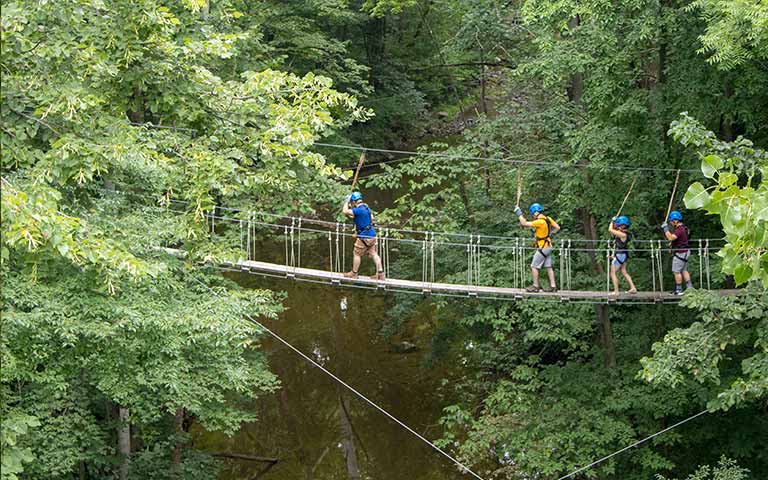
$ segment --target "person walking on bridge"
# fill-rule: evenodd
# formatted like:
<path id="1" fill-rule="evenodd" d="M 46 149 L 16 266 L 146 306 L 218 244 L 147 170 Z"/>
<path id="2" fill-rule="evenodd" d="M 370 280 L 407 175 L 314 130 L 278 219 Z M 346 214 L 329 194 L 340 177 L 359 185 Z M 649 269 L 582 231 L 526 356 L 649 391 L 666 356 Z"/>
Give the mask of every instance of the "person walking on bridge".
<path id="1" fill-rule="evenodd" d="M 543 214 L 543 207 L 538 203 L 534 203 L 529 207 L 529 211 L 534 220 L 530 222 L 526 220 L 520 207 L 516 206 L 514 211 L 518 219 L 521 226 L 534 229 L 534 247 L 536 248 L 531 265 L 533 284 L 525 289 L 529 292 L 538 292 L 543 290 L 539 285 L 539 274 L 542 267 L 546 267 L 550 286 L 550 287 L 543 291 L 552 292 L 557 291 L 554 273 L 552 266 L 552 243 L 551 236 L 560 230 L 560 226 L 551 218 Z"/>
<path id="2" fill-rule="evenodd" d="M 628 231 L 631 223 L 627 216 L 622 215 L 618 217 L 614 217 L 610 223 L 608 229 L 609 233 L 614 237 L 614 257 L 610 268 L 610 274 L 613 285 L 613 294 L 618 295 L 619 291 L 617 271 L 620 271 L 628 283 L 630 287 L 627 293 L 632 294 L 638 293 L 633 280 L 627 270 L 629 255 L 629 244 L 633 235 Z"/>
<path id="3" fill-rule="evenodd" d="M 690 233 L 688 228 L 683 222 L 683 217 L 680 211 L 675 210 L 669 213 L 668 221 L 661 224 L 665 238 L 671 242 L 672 256 L 672 270 L 675 280 L 675 288 L 672 294 L 679 295 L 683 295 L 682 281 L 686 281 L 686 289 L 694 289 L 688 269 L 688 261 L 690 256 L 689 241 L 689 237 Z"/>
<path id="4" fill-rule="evenodd" d="M 350 278 L 358 278 L 358 273 L 361 262 L 362 256 L 370 256 L 374 261 L 376 268 L 376 274 L 370 278 L 384 281 L 385 278 L 381 259 L 376 250 L 377 240 L 373 215 L 368 205 L 363 202 L 362 195 L 359 191 L 354 191 L 344 202 L 342 211 L 345 216 L 353 219 L 356 227 L 352 271 L 345 273 L 343 277 Z"/>

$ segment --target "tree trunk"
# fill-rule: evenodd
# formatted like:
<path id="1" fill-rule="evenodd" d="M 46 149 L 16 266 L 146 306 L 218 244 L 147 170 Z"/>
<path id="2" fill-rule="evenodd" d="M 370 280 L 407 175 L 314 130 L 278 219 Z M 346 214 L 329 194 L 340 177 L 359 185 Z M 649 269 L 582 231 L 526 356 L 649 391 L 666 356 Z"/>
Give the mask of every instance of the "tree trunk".
<path id="1" fill-rule="evenodd" d="M 583 74 L 580 72 L 575 72 L 570 77 L 569 85 L 567 89 L 568 97 L 570 101 L 576 104 L 580 103 L 583 95 L 584 85 Z M 575 16 L 568 21 L 568 26 L 572 29 L 578 27 L 580 24 L 580 20 L 578 16 Z"/>
<path id="2" fill-rule="evenodd" d="M 460 179 L 458 187 L 461 199 L 467 215 L 468 221 L 471 227 L 473 227 L 473 231 L 476 224 L 474 214 L 471 208 L 469 199 L 468 194 L 466 190 L 466 186 L 464 181 Z"/>
<path id="3" fill-rule="evenodd" d="M 486 75 L 485 70 L 486 68 L 483 50 L 481 48 L 480 53 L 480 104 L 482 113 L 487 116 L 488 111 L 487 107 L 486 94 Z"/>
<path id="4" fill-rule="evenodd" d="M 118 406 L 118 412 L 119 424 L 117 433 L 118 437 L 118 452 L 121 457 L 121 462 L 119 474 L 120 480 L 127 480 L 130 471 L 131 437 L 130 420 L 129 409 L 121 406 Z"/>
<path id="5" fill-rule="evenodd" d="M 585 237 L 590 240 L 597 240 L 598 238 L 596 227 L 596 219 L 593 214 L 589 213 L 587 207 L 577 209 L 582 225 Z M 590 259 L 592 269 L 595 274 L 599 275 L 603 275 L 605 271 L 597 258 L 596 252 L 590 247 L 590 251 L 587 252 Z"/>
<path id="6" fill-rule="evenodd" d="M 205 4 L 201 10 L 201 16 L 203 20 L 207 20 L 208 16 L 210 12 L 210 0 L 206 0 Z"/>
<path id="7" fill-rule="evenodd" d="M 361 480 L 361 476 L 359 468 L 357 454 L 354 439 L 353 429 L 344 404 L 343 396 L 340 391 L 338 398 L 340 408 L 338 410 L 340 430 L 342 435 L 341 444 L 345 455 L 348 477 L 351 480 Z"/>
<path id="8" fill-rule="evenodd" d="M 735 136 L 733 126 L 733 120 L 725 113 L 721 115 L 720 124 L 720 132 L 721 136 L 725 141 L 732 142 Z M 730 99 L 733 94 L 733 90 L 730 79 L 727 79 L 725 85 L 723 95 L 725 99 Z"/>
<path id="9" fill-rule="evenodd" d="M 303 467 L 305 475 L 304 478 L 311 480 L 313 477 L 312 466 L 310 465 L 310 461 L 296 422 L 296 416 L 292 415 L 287 390 L 282 388 L 278 397 L 279 399 L 279 407 L 282 418 L 284 418 L 295 438 L 297 443 L 297 455 L 300 463 Z"/>
<path id="10" fill-rule="evenodd" d="M 176 443 L 172 451 L 171 464 L 171 476 L 176 478 L 179 474 L 179 469 L 181 464 L 182 458 L 183 443 L 182 436 L 184 434 L 184 430 L 183 426 L 185 414 L 183 408 L 180 407 L 175 410 L 174 421 L 174 430 L 177 437 Z"/>
<path id="11" fill-rule="evenodd" d="M 612 369 L 616 367 L 616 358 L 615 347 L 612 332 L 612 326 L 607 305 L 595 305 L 595 309 L 596 317 L 600 339 L 600 343 L 602 348 L 603 354 L 604 366 L 609 369 Z"/>

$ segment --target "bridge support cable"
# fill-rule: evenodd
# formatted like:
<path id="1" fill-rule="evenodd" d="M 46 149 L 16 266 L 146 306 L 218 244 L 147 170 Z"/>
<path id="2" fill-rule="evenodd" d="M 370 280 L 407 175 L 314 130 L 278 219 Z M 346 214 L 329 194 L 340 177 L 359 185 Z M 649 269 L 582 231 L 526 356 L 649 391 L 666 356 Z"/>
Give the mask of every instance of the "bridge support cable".
<path id="1" fill-rule="evenodd" d="M 260 328 L 262 331 L 267 333 L 309 363 L 324 373 L 332 379 L 362 400 L 383 414 L 456 465 L 462 473 L 468 474 L 479 480 L 486 480 L 463 463 L 435 444 L 366 396 L 333 373 L 327 369 L 276 333 L 247 313 L 241 310 L 240 312 L 246 320 Z M 218 292 L 195 277 L 194 280 L 215 296 L 222 297 L 222 295 Z"/>

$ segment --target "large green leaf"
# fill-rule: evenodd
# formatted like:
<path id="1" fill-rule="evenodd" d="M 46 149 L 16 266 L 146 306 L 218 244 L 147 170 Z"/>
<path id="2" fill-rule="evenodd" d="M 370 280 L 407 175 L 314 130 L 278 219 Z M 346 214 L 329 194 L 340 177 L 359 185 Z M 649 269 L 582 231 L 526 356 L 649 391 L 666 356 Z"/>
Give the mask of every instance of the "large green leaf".
<path id="1" fill-rule="evenodd" d="M 684 203 L 688 209 L 697 209 L 702 208 L 710 202 L 710 196 L 704 187 L 700 182 L 694 182 L 688 189 L 684 197 Z"/>
<path id="2" fill-rule="evenodd" d="M 709 178 L 713 178 L 715 173 L 724 166 L 722 159 L 716 155 L 707 155 L 702 159 L 701 166 L 701 170 L 705 177 Z"/>

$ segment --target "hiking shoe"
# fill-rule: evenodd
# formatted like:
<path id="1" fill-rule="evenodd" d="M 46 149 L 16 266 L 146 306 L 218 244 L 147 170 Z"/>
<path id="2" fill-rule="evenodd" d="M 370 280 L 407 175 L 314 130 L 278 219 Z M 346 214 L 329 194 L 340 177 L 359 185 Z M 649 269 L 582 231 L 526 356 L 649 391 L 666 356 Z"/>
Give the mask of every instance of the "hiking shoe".
<path id="1" fill-rule="evenodd" d="M 535 285 L 531 285 L 525 289 L 526 292 L 535 293 L 542 291 L 542 290 L 539 286 Z"/>
<path id="2" fill-rule="evenodd" d="M 371 279 L 376 280 L 385 280 L 385 276 L 384 272 L 380 272 L 371 277 Z"/>
<path id="3" fill-rule="evenodd" d="M 681 289 L 676 289 L 671 293 L 674 295 L 678 296 L 682 296 L 684 293 L 685 292 Z"/>
<path id="4" fill-rule="evenodd" d="M 626 291 L 627 294 L 637 294 L 638 292 L 638 290 L 636 289 L 631 289 Z"/>
<path id="5" fill-rule="evenodd" d="M 557 287 L 555 286 L 553 287 L 551 286 L 543 289 L 544 292 L 553 293 L 558 291 Z"/>
<path id="6" fill-rule="evenodd" d="M 344 277 L 346 278 L 357 279 L 359 276 L 357 272 L 351 271 L 343 274 Z"/>

